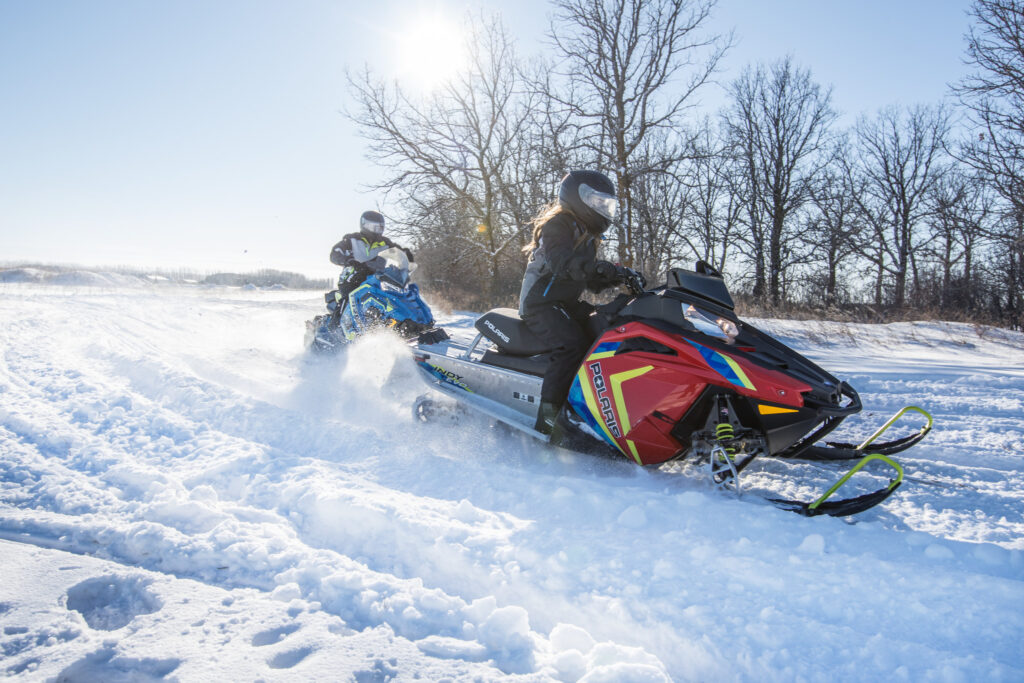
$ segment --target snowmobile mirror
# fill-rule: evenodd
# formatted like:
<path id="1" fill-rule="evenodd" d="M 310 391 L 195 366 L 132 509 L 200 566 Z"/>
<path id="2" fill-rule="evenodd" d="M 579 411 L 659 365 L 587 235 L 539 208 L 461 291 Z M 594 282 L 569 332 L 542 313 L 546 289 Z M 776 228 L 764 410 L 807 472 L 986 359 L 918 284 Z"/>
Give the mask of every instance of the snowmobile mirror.
<path id="1" fill-rule="evenodd" d="M 719 279 L 724 279 L 722 273 L 704 260 L 698 260 L 695 265 L 695 272 L 699 274 L 718 278 Z"/>

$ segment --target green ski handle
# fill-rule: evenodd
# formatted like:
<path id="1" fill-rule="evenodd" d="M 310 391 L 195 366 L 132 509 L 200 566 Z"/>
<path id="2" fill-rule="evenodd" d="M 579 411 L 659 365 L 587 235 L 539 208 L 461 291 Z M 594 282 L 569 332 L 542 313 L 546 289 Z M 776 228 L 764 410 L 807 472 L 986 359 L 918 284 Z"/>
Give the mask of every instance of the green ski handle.
<path id="1" fill-rule="evenodd" d="M 915 437 L 915 442 L 920 440 L 931 430 L 933 423 L 933 417 L 925 410 L 916 406 L 906 406 L 894 415 L 873 434 L 856 448 L 856 450 L 862 451 L 879 437 L 886 431 L 900 418 L 908 412 L 916 412 L 922 415 L 927 419 L 927 423 Z"/>
<path id="2" fill-rule="evenodd" d="M 933 418 L 928 412 L 918 406 L 906 406 L 892 417 L 873 434 L 859 445 L 828 441 L 823 446 L 813 445 L 802 449 L 797 458 L 814 461 L 854 460 L 862 457 L 865 448 L 871 445 L 873 454 L 891 455 L 906 450 L 921 441 L 930 431 L 933 425 Z M 907 412 L 917 412 L 927 418 L 927 424 L 916 433 L 887 442 L 877 443 L 876 440 Z"/>
<path id="3" fill-rule="evenodd" d="M 865 456 L 821 496 L 811 503 L 782 499 L 770 499 L 771 502 L 784 509 L 796 512 L 809 517 L 825 514 L 838 517 L 859 513 L 877 505 L 889 497 L 902 483 L 904 474 L 901 465 L 884 454 L 873 453 Z M 886 487 L 873 492 L 852 498 L 831 501 L 827 500 L 854 475 L 873 460 L 881 460 L 896 470 L 897 475 Z"/>

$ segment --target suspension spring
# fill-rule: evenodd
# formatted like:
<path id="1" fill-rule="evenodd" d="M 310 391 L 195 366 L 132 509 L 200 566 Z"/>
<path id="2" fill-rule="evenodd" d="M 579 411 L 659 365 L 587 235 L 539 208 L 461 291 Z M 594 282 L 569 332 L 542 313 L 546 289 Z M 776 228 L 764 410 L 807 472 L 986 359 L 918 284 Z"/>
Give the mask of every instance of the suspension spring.
<path id="1" fill-rule="evenodd" d="M 736 454 L 736 449 L 732 444 L 735 434 L 732 424 L 727 422 L 720 422 L 715 427 L 715 437 L 722 449 L 731 461 L 734 459 Z"/>

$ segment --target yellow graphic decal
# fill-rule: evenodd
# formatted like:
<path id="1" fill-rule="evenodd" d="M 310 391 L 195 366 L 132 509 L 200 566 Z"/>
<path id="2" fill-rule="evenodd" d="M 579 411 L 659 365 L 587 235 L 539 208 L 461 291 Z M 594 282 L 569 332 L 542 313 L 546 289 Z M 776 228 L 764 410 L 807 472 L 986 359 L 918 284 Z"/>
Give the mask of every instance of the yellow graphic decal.
<path id="1" fill-rule="evenodd" d="M 609 351 L 595 353 L 591 355 L 587 358 L 587 362 L 588 362 L 614 356 L 617 351 L 613 350 Z"/>
<path id="2" fill-rule="evenodd" d="M 653 365 L 618 373 L 610 376 L 609 380 L 616 405 L 618 415 L 623 428 L 623 435 L 628 434 L 631 430 L 631 424 L 623 397 L 621 385 L 628 380 L 638 377 L 653 369 Z"/>
<path id="3" fill-rule="evenodd" d="M 797 409 L 786 408 L 759 404 L 758 407 L 759 413 L 763 415 L 793 413 L 798 412 Z"/>
<path id="4" fill-rule="evenodd" d="M 627 439 L 626 442 L 629 449 L 632 455 L 635 460 L 639 465 L 643 465 L 635 445 L 633 441 Z"/>
<path id="5" fill-rule="evenodd" d="M 578 372 L 577 376 L 584 399 L 589 410 L 604 433 L 608 442 L 614 445 L 625 454 L 625 453 L 615 440 L 604 421 L 601 417 L 602 413 L 598 406 L 597 401 L 591 389 L 591 383 L 586 371 L 586 364 Z"/>
<path id="6" fill-rule="evenodd" d="M 743 386 L 751 390 L 756 390 L 754 386 L 741 367 L 737 362 L 725 354 L 721 354 L 731 368 L 736 374 L 742 383 Z"/>

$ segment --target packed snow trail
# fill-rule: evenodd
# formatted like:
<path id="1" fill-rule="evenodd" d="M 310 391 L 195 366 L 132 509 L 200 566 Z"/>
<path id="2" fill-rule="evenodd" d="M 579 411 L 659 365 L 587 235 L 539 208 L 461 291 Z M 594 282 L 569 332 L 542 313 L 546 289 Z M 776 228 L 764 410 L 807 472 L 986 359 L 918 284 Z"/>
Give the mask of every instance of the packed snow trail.
<path id="1" fill-rule="evenodd" d="M 900 456 L 909 480 L 887 503 L 853 520 L 806 519 L 758 501 L 758 494 L 811 500 L 840 475 L 844 466 L 778 461 L 756 462 L 746 474 L 743 500 L 715 490 L 686 464 L 651 469 L 549 449 L 474 418 L 452 426 L 414 423 L 410 405 L 424 389 L 403 346 L 388 335 L 364 339 L 336 359 L 307 359 L 301 348 L 303 322 L 322 307 L 320 296 L 302 292 L 116 283 L 97 286 L 0 283 L 0 550 L 6 579 L 0 586 L 0 673 L 26 679 L 428 680 L 635 681 L 834 679 L 1017 680 L 1024 678 L 1024 423 L 1024 334 L 941 323 L 871 326 L 763 321 L 756 322 L 858 388 L 867 409 L 839 438 L 864 436 L 907 402 L 932 411 L 937 427 L 922 445 Z M 470 315 L 446 318 L 451 333 L 469 335 Z M 888 474 L 879 470 L 862 484 L 876 489 Z"/>

